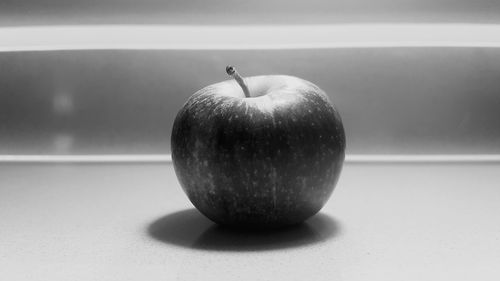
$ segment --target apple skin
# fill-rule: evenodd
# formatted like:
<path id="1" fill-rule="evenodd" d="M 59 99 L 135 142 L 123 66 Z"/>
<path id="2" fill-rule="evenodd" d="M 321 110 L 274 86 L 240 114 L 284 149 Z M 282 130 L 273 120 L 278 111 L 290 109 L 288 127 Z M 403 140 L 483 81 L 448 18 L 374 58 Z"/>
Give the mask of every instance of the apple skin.
<path id="1" fill-rule="evenodd" d="M 320 88 L 310 82 L 292 76 L 272 75 L 245 78 L 252 97 L 245 97 L 242 90 L 233 79 L 203 88 L 191 96 L 177 115 L 174 123 L 171 140 L 172 158 L 176 174 L 183 189 L 192 203 L 201 213 L 218 224 L 236 227 L 255 228 L 277 228 L 302 222 L 317 213 L 326 203 L 333 191 L 340 174 L 345 156 L 345 134 L 340 115 Z"/>

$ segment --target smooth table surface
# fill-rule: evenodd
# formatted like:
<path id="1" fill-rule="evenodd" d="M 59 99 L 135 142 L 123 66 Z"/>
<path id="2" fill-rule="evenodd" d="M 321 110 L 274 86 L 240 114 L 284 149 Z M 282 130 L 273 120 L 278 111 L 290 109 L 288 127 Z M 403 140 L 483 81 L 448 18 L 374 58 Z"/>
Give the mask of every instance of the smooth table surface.
<path id="1" fill-rule="evenodd" d="M 500 164 L 373 164 L 346 164 L 334 194 L 322 211 L 302 226 L 277 233 L 248 233 L 231 231 L 217 227 L 195 211 L 178 184 L 171 164 L 0 164 L 0 280 L 380 280 L 499 280 L 500 273 Z"/>

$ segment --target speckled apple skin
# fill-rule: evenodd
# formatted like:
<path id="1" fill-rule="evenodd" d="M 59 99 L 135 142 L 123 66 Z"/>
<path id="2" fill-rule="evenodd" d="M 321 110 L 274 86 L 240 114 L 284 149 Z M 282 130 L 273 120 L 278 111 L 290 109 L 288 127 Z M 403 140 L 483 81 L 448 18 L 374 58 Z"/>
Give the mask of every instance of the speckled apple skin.
<path id="1" fill-rule="evenodd" d="M 218 224 L 238 227 L 261 228 L 275 228 L 300 223 L 318 212 L 331 196 L 340 174 L 345 156 L 345 134 L 340 116 L 323 91 L 310 82 L 294 77 L 286 77 L 290 79 L 299 79 L 292 89 L 277 90 L 261 97 L 243 98 L 219 94 L 218 84 L 204 88 L 190 97 L 178 114 L 174 122 L 171 143 L 173 164 L 180 184 L 194 206 L 207 217 Z"/>

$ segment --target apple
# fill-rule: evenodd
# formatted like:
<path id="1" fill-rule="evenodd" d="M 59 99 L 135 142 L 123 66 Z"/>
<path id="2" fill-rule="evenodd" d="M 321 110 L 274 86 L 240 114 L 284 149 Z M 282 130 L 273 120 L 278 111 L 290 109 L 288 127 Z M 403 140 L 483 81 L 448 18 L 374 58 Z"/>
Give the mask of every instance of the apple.
<path id="1" fill-rule="evenodd" d="M 233 79 L 208 86 L 193 94 L 178 113 L 174 122 L 171 140 L 172 158 L 176 174 L 183 189 L 194 206 L 203 214 L 216 223 L 229 226 L 255 228 L 276 228 L 299 223 L 316 214 L 325 204 L 332 193 L 340 175 L 345 155 L 345 135 L 341 117 L 322 90 L 312 83 L 296 77 L 283 75 L 271 75 L 242 78 L 233 67 L 229 66 L 225 69 Z"/>

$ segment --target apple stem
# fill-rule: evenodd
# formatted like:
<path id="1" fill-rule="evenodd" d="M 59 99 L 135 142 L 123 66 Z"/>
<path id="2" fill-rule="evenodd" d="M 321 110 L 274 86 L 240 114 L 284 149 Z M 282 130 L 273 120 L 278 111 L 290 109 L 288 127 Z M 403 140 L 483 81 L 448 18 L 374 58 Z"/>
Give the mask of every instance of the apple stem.
<path id="1" fill-rule="evenodd" d="M 248 98 L 250 97 L 250 93 L 248 87 L 245 82 L 243 77 L 238 73 L 234 67 L 229 65 L 229 66 L 226 67 L 226 73 L 230 76 L 234 78 L 238 83 L 242 89 L 244 93 L 246 98 Z"/>

